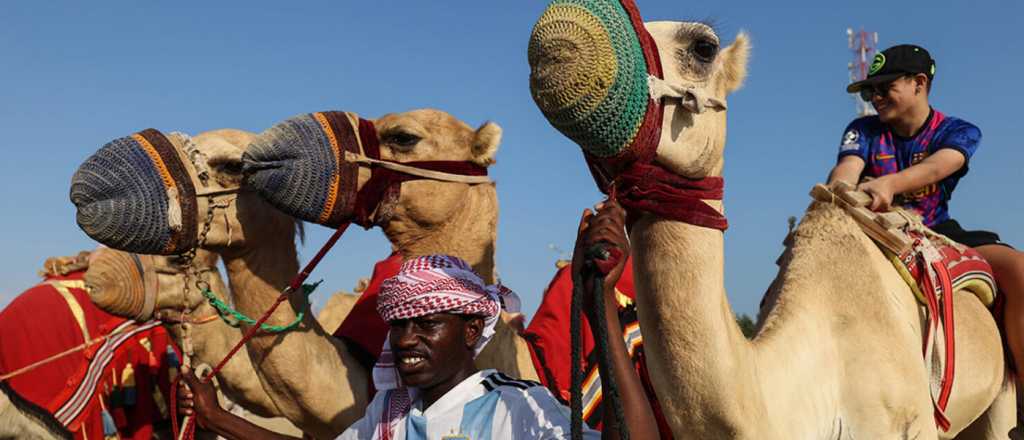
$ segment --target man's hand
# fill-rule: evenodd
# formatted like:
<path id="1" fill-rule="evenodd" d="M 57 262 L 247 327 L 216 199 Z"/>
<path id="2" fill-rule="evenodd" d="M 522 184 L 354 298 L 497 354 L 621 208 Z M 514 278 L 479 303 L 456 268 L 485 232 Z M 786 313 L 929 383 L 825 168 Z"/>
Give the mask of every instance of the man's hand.
<path id="1" fill-rule="evenodd" d="M 195 416 L 198 425 L 206 429 L 213 429 L 213 421 L 223 410 L 219 405 L 216 390 L 212 383 L 202 383 L 189 369 L 182 369 L 181 374 L 182 380 L 178 385 L 178 413 L 183 416 Z"/>
<path id="2" fill-rule="evenodd" d="M 624 225 L 626 213 L 618 203 L 610 200 L 596 206 L 597 214 L 585 209 L 581 219 L 574 251 L 572 267 L 574 280 L 580 279 L 588 250 L 597 245 L 604 245 L 610 255 L 608 259 L 594 261 L 597 270 L 605 274 L 603 298 L 605 306 L 605 317 L 597 317 L 593 295 L 583 294 L 584 306 L 594 340 L 598 341 L 602 332 L 608 336 L 608 352 L 611 361 L 610 370 L 598 365 L 603 389 L 610 389 L 613 377 L 618 387 L 626 424 L 632 439 L 658 439 L 659 435 L 657 422 L 640 380 L 621 335 L 622 327 L 619 319 L 615 287 L 624 270 L 630 248 Z M 602 439 L 617 440 L 621 438 L 618 418 L 611 403 L 607 400 L 603 406 L 602 420 L 603 424 Z M 585 285 L 586 293 L 592 292 L 593 285 Z"/>
<path id="3" fill-rule="evenodd" d="M 872 211 L 888 211 L 892 205 L 895 189 L 893 185 L 892 175 L 887 175 L 872 180 L 866 181 L 858 185 L 857 189 L 867 193 L 872 196 L 872 202 L 869 207 Z"/>
<path id="4" fill-rule="evenodd" d="M 629 243 L 624 227 L 626 214 L 623 208 L 617 202 L 609 200 L 596 206 L 597 214 L 593 214 L 589 209 L 585 209 L 579 225 L 578 234 L 573 255 L 572 269 L 574 273 L 574 279 L 578 279 L 583 272 L 587 252 L 596 245 L 603 244 L 609 252 L 609 258 L 603 261 L 594 261 L 600 265 L 593 270 L 606 271 L 604 283 L 606 300 L 611 296 L 611 302 L 615 303 L 614 288 L 623 273 L 630 250 Z M 590 295 L 584 295 L 585 309 L 589 311 L 594 310 Z M 586 285 L 587 292 L 591 291 L 592 286 Z"/>

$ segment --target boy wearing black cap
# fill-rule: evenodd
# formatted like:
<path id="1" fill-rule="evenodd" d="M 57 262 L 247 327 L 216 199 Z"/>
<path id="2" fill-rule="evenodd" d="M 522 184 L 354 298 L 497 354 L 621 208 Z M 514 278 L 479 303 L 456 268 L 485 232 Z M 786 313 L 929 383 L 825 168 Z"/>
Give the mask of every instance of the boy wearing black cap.
<path id="1" fill-rule="evenodd" d="M 991 264 L 1001 294 L 1006 298 L 1004 325 L 1008 342 L 1018 369 L 1018 383 L 1023 383 L 1024 361 L 1024 254 L 999 241 L 998 235 L 985 231 L 966 231 L 949 215 L 948 202 L 960 178 L 967 174 L 969 159 L 979 146 L 982 133 L 976 126 L 964 120 L 946 115 L 930 107 L 928 98 L 935 72 L 935 62 L 924 48 L 913 45 L 897 45 L 875 55 L 866 79 L 849 85 L 846 91 L 856 93 L 872 104 L 878 114 L 857 119 L 848 125 L 839 147 L 838 162 L 829 175 L 830 183 L 839 180 L 855 184 L 865 177 L 875 177 L 856 186 L 872 196 L 871 210 L 886 210 L 894 204 L 919 212 L 926 225 L 958 242 L 976 249 Z"/>

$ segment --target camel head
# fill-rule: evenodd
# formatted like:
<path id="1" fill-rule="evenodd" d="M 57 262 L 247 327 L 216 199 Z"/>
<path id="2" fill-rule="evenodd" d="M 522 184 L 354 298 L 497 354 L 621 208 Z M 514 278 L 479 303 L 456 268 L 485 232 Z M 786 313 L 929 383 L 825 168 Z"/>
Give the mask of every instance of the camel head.
<path id="1" fill-rule="evenodd" d="M 726 96 L 740 86 L 745 78 L 749 44 L 746 34 L 740 33 L 733 44 L 720 49 L 719 37 L 711 27 L 697 22 L 661 22 L 643 23 L 633 0 L 611 0 L 580 3 L 568 0 L 554 0 L 535 25 L 528 48 L 531 92 L 536 103 L 554 127 L 581 146 L 599 184 L 604 187 L 632 163 L 656 161 L 673 173 L 695 179 L 721 174 L 725 134 Z"/>
<path id="2" fill-rule="evenodd" d="M 71 199 L 78 209 L 78 224 L 94 239 L 113 248 L 141 254 L 182 254 L 198 246 L 227 256 L 226 252 L 244 252 L 252 238 L 258 244 L 291 242 L 298 226 L 296 218 L 335 227 L 351 221 L 367 227 L 381 226 L 396 244 L 402 236 L 416 237 L 450 223 L 460 210 L 476 234 L 494 234 L 497 212 L 496 192 L 485 171 L 493 162 L 501 137 L 500 126 L 487 122 L 475 130 L 441 110 L 418 110 L 365 121 L 352 113 L 324 112 L 295 116 L 257 135 L 237 130 L 216 130 L 191 137 L 178 133 L 164 134 L 152 128 L 108 143 L 82 165 L 72 180 Z"/>
<path id="3" fill-rule="evenodd" d="M 106 247 L 102 247 L 91 254 L 88 268 L 84 277 L 86 288 L 92 301 L 101 309 L 116 316 L 143 321 L 156 317 L 176 318 L 183 307 L 195 310 L 205 300 L 199 291 L 199 285 L 206 286 L 220 294 L 224 294 L 224 285 L 216 268 L 217 255 L 202 249 L 197 250 L 192 264 L 203 283 L 196 283 L 195 278 L 185 276 L 186 267 L 182 258 L 178 256 L 167 256 L 134 254 Z M 186 295 L 186 282 L 188 287 Z"/>
<path id="4" fill-rule="evenodd" d="M 164 134 L 152 128 L 111 142 L 85 161 L 72 179 L 71 199 L 78 209 L 77 218 L 80 227 L 93 238 L 110 247 L 136 253 L 170 255 L 183 254 L 198 246 L 219 252 L 243 248 L 250 238 L 286 237 L 290 240 L 296 229 L 295 220 L 274 209 L 257 195 L 243 187 L 242 154 L 255 135 L 244 131 L 227 129 L 206 132 L 193 137 L 180 133 Z"/>
<path id="5" fill-rule="evenodd" d="M 645 22 L 645 27 L 656 42 L 665 81 L 669 85 L 688 84 L 704 92 L 706 97 L 725 103 L 727 95 L 741 87 L 746 75 L 750 44 L 746 33 L 740 32 L 731 45 L 720 48 L 719 37 L 712 28 L 702 22 Z M 657 149 L 656 161 L 677 174 L 691 178 L 699 178 L 721 174 L 726 133 L 726 110 L 708 109 L 698 112 L 685 100 L 665 98 L 661 135 Z"/>
<path id="6" fill-rule="evenodd" d="M 352 221 L 367 228 L 380 225 L 394 242 L 397 236 L 413 231 L 429 231 L 447 223 L 479 193 L 491 200 L 491 214 L 496 215 L 497 205 L 493 184 L 486 176 L 486 168 L 493 163 L 502 132 L 498 125 L 488 122 L 475 129 L 445 112 L 430 108 L 400 113 L 388 114 L 374 120 L 363 119 L 352 113 L 322 112 L 297 116 L 280 123 L 260 134 L 251 144 L 244 157 L 248 183 L 279 209 L 298 218 L 333 227 Z"/>

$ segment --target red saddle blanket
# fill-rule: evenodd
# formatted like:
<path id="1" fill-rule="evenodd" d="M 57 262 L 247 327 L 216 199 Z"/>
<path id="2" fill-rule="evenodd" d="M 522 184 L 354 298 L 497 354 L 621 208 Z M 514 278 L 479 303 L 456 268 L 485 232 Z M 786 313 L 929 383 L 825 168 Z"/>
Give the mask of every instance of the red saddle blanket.
<path id="1" fill-rule="evenodd" d="M 898 256 L 886 252 L 901 275 L 927 310 L 927 320 L 922 349 L 928 370 L 932 377 L 932 395 L 937 425 L 944 431 L 948 430 L 949 422 L 945 414 L 953 384 L 955 360 L 955 328 L 953 309 L 953 293 L 959 290 L 972 292 L 987 306 L 991 306 L 995 298 L 996 286 L 990 265 L 978 252 L 929 231 L 910 230 L 909 234 L 913 240 L 912 249 Z"/>
<path id="2" fill-rule="evenodd" d="M 22 397 L 49 411 L 79 439 L 102 439 L 111 435 L 121 438 L 152 439 L 154 423 L 168 419 L 169 365 L 165 360 L 168 349 L 175 350 L 167 333 L 156 321 L 137 323 L 105 313 L 92 303 L 82 285 L 83 270 L 63 276 L 53 276 L 21 294 L 0 312 L 0 376 L 20 370 L 37 362 L 107 335 L 112 336 L 89 347 L 11 377 L 8 384 Z"/>

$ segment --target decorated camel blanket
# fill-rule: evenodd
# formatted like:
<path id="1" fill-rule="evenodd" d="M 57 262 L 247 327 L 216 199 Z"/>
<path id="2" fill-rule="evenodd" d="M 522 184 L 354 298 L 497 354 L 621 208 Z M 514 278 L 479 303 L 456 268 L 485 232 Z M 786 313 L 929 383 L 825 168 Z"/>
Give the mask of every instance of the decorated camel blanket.
<path id="1" fill-rule="evenodd" d="M 167 352 L 176 356 L 169 336 L 157 322 L 137 323 L 105 313 L 91 302 L 84 288 L 83 270 L 63 275 L 49 275 L 39 284 L 22 293 L 0 312 L 0 377 L 16 373 L 5 382 L 24 399 L 48 411 L 78 439 L 128 438 L 149 439 L 153 437 L 154 425 L 167 419 L 170 366 Z M 87 348 L 30 369 L 25 369 L 39 361 L 83 345 L 88 341 L 96 341 Z"/>
<path id="2" fill-rule="evenodd" d="M 545 291 L 541 305 L 522 336 L 526 339 L 531 350 L 532 359 L 541 381 L 559 400 L 568 406 L 571 386 L 570 356 L 571 352 L 569 315 L 573 286 L 570 265 L 559 269 Z M 396 252 L 375 265 L 371 280 L 350 313 L 334 333 L 374 361 L 379 355 L 384 340 L 387 336 L 388 326 L 379 316 L 376 309 L 381 283 L 398 272 L 403 259 Z M 623 338 L 649 398 L 654 407 L 660 430 L 664 438 L 671 438 L 670 431 L 658 404 L 644 361 L 643 342 L 636 311 L 631 262 L 627 262 L 626 268 L 616 287 L 619 304 L 619 312 Z M 584 419 L 590 426 L 599 429 L 602 416 L 602 394 L 597 362 L 597 353 L 588 322 L 583 315 L 582 331 L 585 377 L 583 388 Z"/>

